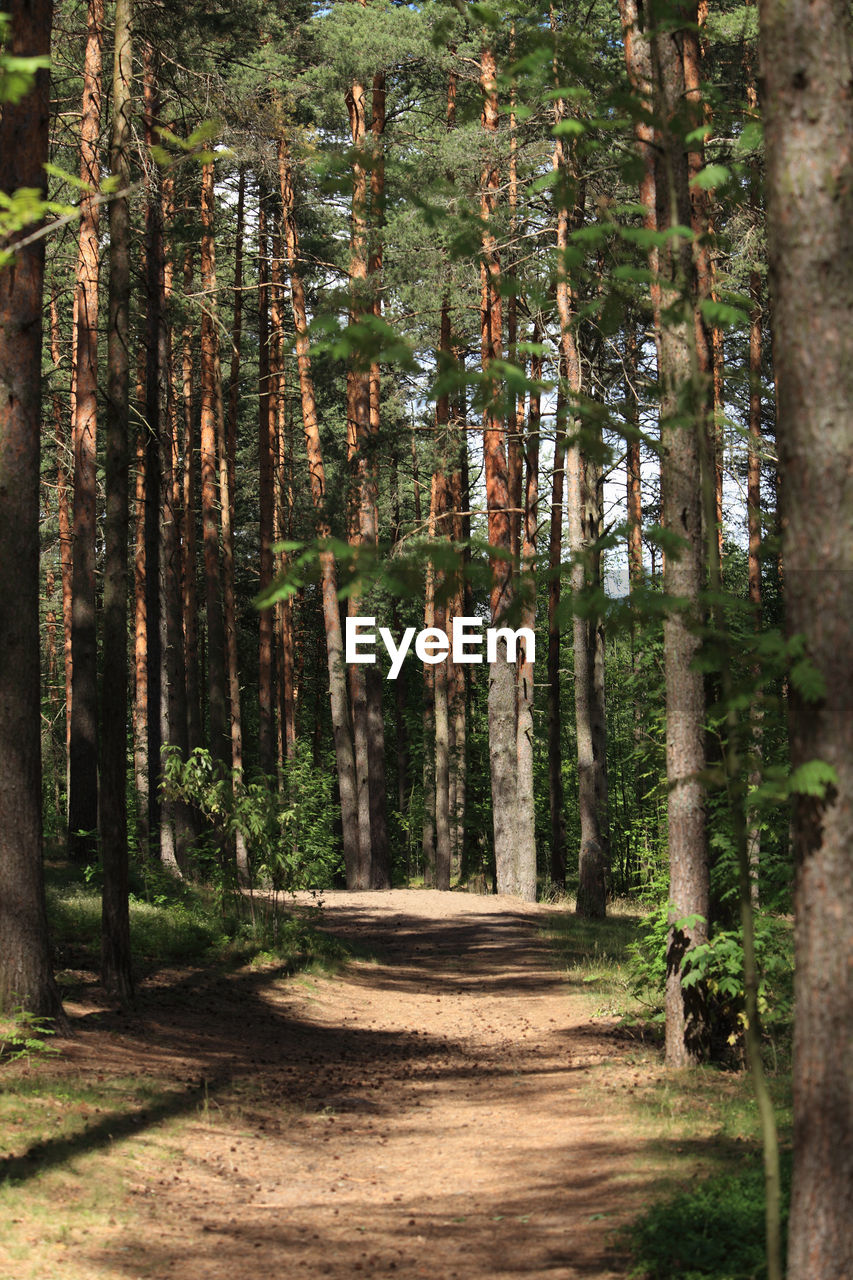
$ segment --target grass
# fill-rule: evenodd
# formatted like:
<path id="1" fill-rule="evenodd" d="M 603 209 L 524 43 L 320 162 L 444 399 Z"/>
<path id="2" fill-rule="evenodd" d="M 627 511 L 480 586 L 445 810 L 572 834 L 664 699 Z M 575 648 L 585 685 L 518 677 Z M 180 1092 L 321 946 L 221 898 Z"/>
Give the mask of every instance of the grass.
<path id="1" fill-rule="evenodd" d="M 129 908 L 133 960 L 144 968 L 198 964 L 235 966 L 246 963 L 279 963 L 287 973 L 309 967 L 333 970 L 350 957 L 345 945 L 323 932 L 319 908 L 295 907 L 287 896 L 231 894 L 218 902 L 212 890 L 178 881 L 156 868 L 145 867 L 132 872 Z M 99 968 L 101 913 L 99 877 L 61 863 L 49 863 L 45 871 L 49 923 L 62 983 L 64 970 Z"/>
<path id="2" fill-rule="evenodd" d="M 645 1136 L 643 1163 L 647 1170 L 650 1157 L 657 1170 L 653 1203 L 619 1238 L 619 1245 L 632 1255 L 632 1275 L 647 1280 L 760 1280 L 767 1275 L 764 1257 L 764 1178 L 758 1119 L 749 1074 L 713 1066 L 681 1072 L 664 1072 L 654 1049 L 648 1056 L 647 1049 L 633 1061 L 651 1066 L 623 1096 L 631 1124 Z M 636 968 L 632 963 L 630 948 L 640 935 L 643 918 L 633 903 L 615 903 L 605 921 L 582 920 L 572 912 L 557 918 L 548 929 L 549 940 L 570 984 L 586 992 L 595 1012 L 622 1015 L 625 1025 L 643 1024 L 643 1003 L 636 998 Z M 786 1215 L 790 1181 L 791 1094 L 789 1076 L 779 1073 L 769 1078 L 783 1147 L 783 1200 Z M 589 1087 L 614 1106 L 620 1096 L 614 1083 L 607 1080 L 605 1066 Z"/>
<path id="3" fill-rule="evenodd" d="M 602 920 L 588 920 L 576 915 L 572 909 L 556 917 L 550 924 L 546 932 L 558 966 L 565 970 L 568 981 L 585 989 L 609 1013 L 625 1013 L 634 1008 L 629 982 L 630 945 L 637 939 L 643 917 L 633 902 L 617 900 L 608 904 L 608 916 Z"/>

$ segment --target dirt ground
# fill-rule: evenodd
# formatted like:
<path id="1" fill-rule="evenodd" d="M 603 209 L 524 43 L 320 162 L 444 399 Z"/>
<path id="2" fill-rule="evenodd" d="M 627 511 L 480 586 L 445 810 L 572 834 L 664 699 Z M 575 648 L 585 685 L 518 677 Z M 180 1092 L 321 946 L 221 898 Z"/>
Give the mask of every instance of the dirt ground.
<path id="1" fill-rule="evenodd" d="M 149 1105 L 126 1117 L 91 1115 L 71 1154 L 123 1143 L 126 1151 L 108 1229 L 81 1233 L 64 1252 L 52 1244 L 37 1275 L 173 1280 L 254 1280 L 258 1277 L 427 1277 L 431 1280 L 607 1280 L 627 1274 L 627 1260 L 612 1244 L 613 1231 L 647 1200 L 650 1175 L 625 1099 L 640 1077 L 636 1046 L 615 1033 L 613 1019 L 596 1015 L 586 990 L 557 971 L 541 933 L 549 909 L 502 898 L 427 891 L 395 891 L 366 894 L 325 893 L 323 925 L 372 957 L 348 964 L 338 975 L 285 977 L 271 969 L 244 969 L 234 974 L 158 974 L 142 987 L 138 1012 L 130 1016 L 72 1006 L 77 1033 L 63 1053 L 60 1069 L 81 1078 L 130 1077 L 156 1080 Z"/>

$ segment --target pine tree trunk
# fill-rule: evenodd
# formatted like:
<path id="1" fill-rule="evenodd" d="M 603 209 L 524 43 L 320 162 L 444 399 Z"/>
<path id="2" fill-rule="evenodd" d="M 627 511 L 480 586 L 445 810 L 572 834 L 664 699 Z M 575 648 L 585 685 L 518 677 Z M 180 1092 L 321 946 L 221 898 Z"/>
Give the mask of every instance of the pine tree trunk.
<path id="1" fill-rule="evenodd" d="M 193 326 L 189 319 L 182 332 L 182 401 L 184 410 L 181 543 L 182 553 L 182 600 L 187 696 L 187 725 L 188 753 L 203 745 L 199 659 L 195 499 L 195 439 L 193 401 Z M 192 290 L 193 250 L 189 245 L 185 251 L 183 270 L 183 286 L 186 297 Z"/>
<path id="2" fill-rule="evenodd" d="M 57 456 L 57 509 L 58 513 L 62 598 L 65 695 L 65 734 L 66 820 L 69 790 L 72 666 L 71 635 L 72 631 L 72 549 L 73 543 L 68 494 L 68 474 L 66 462 L 67 447 L 63 419 L 62 399 L 58 389 L 53 396 L 54 425 Z M 54 369 L 58 371 L 60 364 L 59 322 L 55 286 L 52 291 L 50 308 L 51 326 L 51 350 Z"/>
<path id="3" fill-rule="evenodd" d="M 709 886 L 704 787 L 701 778 L 705 763 L 705 697 L 702 673 L 694 665 L 698 648 L 699 596 L 704 581 L 700 459 L 706 422 L 706 389 L 701 375 L 695 378 L 691 350 L 696 335 L 695 304 L 697 289 L 691 245 L 686 239 L 669 239 L 660 254 L 660 273 L 665 285 L 660 307 L 668 316 L 659 339 L 662 525 L 680 547 L 680 551 L 667 548 L 664 585 L 668 597 L 685 603 L 668 613 L 664 622 L 664 645 L 667 727 L 668 828 L 669 846 L 671 922 L 667 946 L 666 1011 L 666 1063 L 676 1068 L 700 1061 L 707 1052 L 707 1018 L 701 986 L 681 987 L 682 963 L 687 950 L 708 938 Z M 657 183 L 659 226 L 690 225 L 691 215 L 688 164 L 683 145 L 685 74 L 679 29 L 656 32 L 651 41 L 657 112 L 662 121 L 663 179 Z M 678 15 L 687 27 L 696 22 L 696 4 L 681 7 Z M 678 925 L 685 917 L 696 923 Z"/>
<path id="4" fill-rule="evenodd" d="M 37 1016 L 61 1016 L 59 995 L 53 978 L 47 930 L 42 855 L 39 633 L 39 439 L 41 423 L 41 354 L 44 270 L 44 239 L 19 250 L 13 266 L 0 269 L 0 471 L 4 492 L 0 508 L 0 599 L 15 606 L 0 609 L 0 754 L 0 903 L 0 1009 L 7 1013 L 19 1004 Z M 0 191 L 7 197 L 22 187 L 44 192 L 44 164 L 48 157 L 49 79 L 46 69 L 36 73 L 34 88 L 16 103 L 4 102 L 0 125 Z M 3 52 L 23 58 L 49 55 L 53 5 L 45 0 L 9 0 L 10 32 Z"/>
<path id="5" fill-rule="evenodd" d="M 529 892 L 530 868 L 522 866 L 517 856 L 516 791 L 516 750 L 517 714 L 515 672 L 509 661 L 505 638 L 499 640 L 496 660 L 490 663 L 488 705 L 489 747 L 495 857 L 498 892 L 515 895 Z M 491 365 L 502 358 L 501 265 L 491 220 L 496 210 L 500 177 L 496 156 L 489 154 L 481 179 L 482 258 L 481 350 L 484 375 L 488 378 Z M 490 387 L 484 422 L 484 463 L 490 545 L 511 555 L 510 491 L 505 429 L 498 406 L 500 387 Z M 482 51 L 480 65 L 480 87 L 483 94 L 482 124 L 490 152 L 495 148 L 499 117 L 494 51 L 487 47 Z M 500 627 L 513 598 L 512 565 L 506 558 L 492 559 L 491 625 Z"/>
<path id="6" fill-rule="evenodd" d="M 258 219 L 259 253 L 258 270 L 259 396 L 258 440 L 259 444 L 259 535 L 260 591 L 267 590 L 273 578 L 274 463 L 273 454 L 273 418 L 270 388 L 269 296 L 270 292 L 267 223 L 267 213 L 264 205 L 265 193 L 262 185 Z M 268 776 L 273 775 L 275 764 L 274 700 L 274 612 L 270 607 L 260 610 L 259 625 L 259 759 L 262 771 Z"/>
<path id="7" fill-rule="evenodd" d="M 359 868 L 359 835 L 354 751 L 348 716 L 346 674 L 342 633 L 338 606 L 335 562 L 331 551 L 320 554 L 322 582 L 322 603 L 328 666 L 331 714 L 341 809 L 343 845 L 348 889 L 356 888 Z M 299 248 L 294 212 L 294 191 L 292 166 L 283 137 L 277 146 L 282 204 L 282 227 L 290 277 L 303 422 L 310 484 L 317 537 L 324 540 L 331 535 L 325 509 L 326 481 L 310 358 L 307 316 L 304 293 L 299 267 Z"/>
<path id="8" fill-rule="evenodd" d="M 146 615 L 145 510 L 145 440 L 147 429 L 143 421 L 138 430 L 135 456 L 134 583 L 134 771 L 136 806 L 136 836 L 138 849 L 145 857 L 149 854 L 148 769 L 148 737 L 147 728 L 148 706 L 148 668 Z"/>
<path id="9" fill-rule="evenodd" d="M 98 145 L 101 111 L 101 91 L 103 0 L 89 0 L 81 130 L 81 181 L 85 184 L 81 210 L 75 296 L 73 421 L 74 475 L 72 584 L 72 694 L 69 785 L 69 857 L 78 862 L 92 862 L 97 856 L 98 798 L 98 730 L 95 562 L 96 522 L 96 455 L 98 344 L 99 207 L 96 200 L 100 176 Z"/>
<path id="10" fill-rule="evenodd" d="M 127 196 L 115 195 L 109 204 L 110 256 L 106 439 L 106 497 L 104 578 L 101 754 L 101 850 L 103 870 L 101 954 L 101 980 L 109 995 L 125 1004 L 133 999 L 128 900 L 128 841 L 126 768 L 128 715 L 128 612 L 129 452 L 128 429 L 129 387 L 130 219 Z M 132 0 L 117 0 L 114 21 L 114 53 L 110 169 L 123 189 L 129 185 L 132 118 L 131 86 L 132 74 Z"/>
<path id="11" fill-rule="evenodd" d="M 216 288 L 214 245 L 214 165 L 209 161 L 202 169 L 202 197 L 201 282 L 204 295 L 201 336 L 201 500 L 207 629 L 207 656 L 210 748 L 214 758 L 223 764 L 230 765 L 229 735 L 227 726 L 225 630 L 221 590 L 219 526 L 217 512 L 219 499 L 218 480 L 216 410 L 217 401 L 216 386 L 218 340 L 215 326 Z"/>
<path id="12" fill-rule="evenodd" d="M 274 508 L 276 541 L 293 538 L 293 449 L 292 426 L 288 418 L 284 331 L 284 251 L 280 217 L 273 238 L 273 251 L 271 267 L 270 325 L 271 429 L 273 437 L 272 449 L 275 461 Z M 296 745 L 296 701 L 293 598 L 289 597 L 276 606 L 276 650 L 277 654 L 279 730 L 278 735 L 280 765 L 293 757 Z M 287 553 L 281 553 L 280 566 L 283 571 L 288 563 Z"/>
<path id="13" fill-rule="evenodd" d="M 166 243 L 165 229 L 174 218 L 174 178 L 169 174 L 163 178 L 162 220 L 164 229 L 163 302 L 161 323 L 166 375 L 166 416 L 161 438 L 160 460 L 162 483 L 160 533 L 161 739 L 163 746 L 177 751 L 181 760 L 188 758 L 188 727 L 185 658 L 183 627 L 180 530 L 182 517 L 182 476 L 172 332 L 170 317 L 174 269 Z M 192 833 L 188 806 L 183 801 L 161 800 L 161 828 L 160 855 L 163 866 L 178 877 Z"/>
<path id="14" fill-rule="evenodd" d="M 560 361 L 560 380 L 556 410 L 556 423 L 550 516 L 549 552 L 548 645 L 547 667 L 548 701 L 549 804 L 551 837 L 550 860 L 550 879 L 557 888 L 564 888 L 566 880 L 566 842 L 562 764 L 562 726 L 560 660 L 561 635 L 559 621 L 561 585 L 562 530 L 567 439 L 566 424 L 567 411 L 564 368 Z"/>
<path id="15" fill-rule="evenodd" d="M 144 457 L 145 479 L 145 509 L 144 514 L 147 683 L 147 713 L 148 838 L 151 855 L 159 860 L 161 851 L 161 811 L 159 786 L 162 740 L 163 650 L 161 631 L 161 558 L 160 554 L 162 493 L 161 436 L 166 430 L 167 376 L 164 322 L 164 250 L 159 166 L 151 160 L 145 214 L 146 294 L 145 443 Z M 146 144 L 149 148 L 155 144 L 159 110 L 158 59 L 150 44 L 146 43 L 143 52 L 143 95 Z"/>
<path id="16" fill-rule="evenodd" d="M 525 876 L 520 885 L 521 895 L 527 900 L 536 901 L 535 795 L 534 790 L 534 661 L 527 641 L 522 639 L 517 672 L 517 695 L 518 707 L 516 753 L 517 787 L 517 845 L 519 862 Z M 519 585 L 521 600 L 520 624 L 535 634 L 536 622 L 536 588 L 535 567 L 537 540 L 538 498 L 541 402 L 539 391 L 533 387 L 530 392 L 529 411 L 526 438 L 526 478 L 521 553 L 522 576 Z M 542 380 L 542 356 L 534 355 L 531 364 L 531 379 L 534 384 Z M 535 345 L 539 342 L 539 329 L 534 326 L 532 340 Z"/>
<path id="17" fill-rule="evenodd" d="M 823 682 L 824 693 L 808 700 L 792 681 L 789 703 L 792 768 L 819 761 L 835 773 L 818 794 L 797 794 L 794 799 L 795 908 L 794 1163 L 788 1254 L 788 1280 L 840 1280 L 853 1274 L 853 1074 L 850 1069 L 849 1039 L 853 1016 L 853 806 L 853 684 L 850 679 L 853 596 L 850 585 L 853 520 L 850 498 L 850 426 L 853 389 L 850 318 L 853 313 L 853 188 L 849 176 L 853 141 L 853 44 L 849 11 L 843 0 L 794 1 L 782 7 L 761 0 L 759 45 L 765 137 L 769 277 L 774 355 L 778 384 L 777 434 L 782 480 L 787 634 L 804 637 L 808 660 Z"/>

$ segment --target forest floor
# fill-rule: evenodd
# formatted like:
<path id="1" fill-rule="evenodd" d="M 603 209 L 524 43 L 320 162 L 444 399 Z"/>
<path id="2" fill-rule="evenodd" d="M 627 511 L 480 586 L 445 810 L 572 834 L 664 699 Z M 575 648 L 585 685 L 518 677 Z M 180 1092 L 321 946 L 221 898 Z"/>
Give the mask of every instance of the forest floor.
<path id="1" fill-rule="evenodd" d="M 137 1011 L 125 1016 L 105 1003 L 92 983 L 67 1003 L 74 1031 L 56 1058 L 13 1064 L 19 1111 L 3 1112 L 6 1227 L 0 1229 L 0 1280 L 251 1280 L 271 1273 L 289 1278 L 428 1277 L 432 1280 L 610 1280 L 628 1272 L 613 1230 L 647 1206 L 665 1178 L 666 1153 L 638 1114 L 636 1098 L 662 1077 L 658 1055 L 618 1030 L 614 1015 L 599 1008 L 582 973 L 560 972 L 543 931 L 555 911 L 494 896 L 403 890 L 368 894 L 324 893 L 323 926 L 365 958 L 347 961 L 338 972 L 283 974 L 279 965 L 156 970 L 141 983 Z M 40 1140 L 31 1140 L 32 1112 L 40 1106 Z"/>

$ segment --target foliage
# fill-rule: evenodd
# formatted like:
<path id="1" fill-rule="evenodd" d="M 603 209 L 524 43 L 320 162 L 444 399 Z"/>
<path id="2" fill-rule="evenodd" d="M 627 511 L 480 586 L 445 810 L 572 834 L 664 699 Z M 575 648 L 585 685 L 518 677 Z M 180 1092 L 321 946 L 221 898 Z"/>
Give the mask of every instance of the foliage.
<path id="1" fill-rule="evenodd" d="M 714 1024 L 714 1037 L 722 1053 L 734 1049 L 742 1061 L 745 999 L 741 929 L 716 928 L 707 942 L 696 945 L 685 954 L 682 963 L 682 987 L 702 983 L 710 996 L 710 1009 Z M 791 1025 L 793 1014 L 793 951 L 790 921 L 759 910 L 755 916 L 756 961 L 759 973 L 758 1003 L 765 1046 L 774 1066 L 789 1054 Z M 648 1018 L 653 1022 L 663 1020 L 662 998 L 666 973 L 666 949 L 671 917 L 671 904 L 663 902 L 643 920 L 638 938 L 630 946 L 629 975 L 633 994 L 650 1002 Z M 690 920 L 675 921 L 677 927 L 686 927 Z"/>
<path id="2" fill-rule="evenodd" d="M 701 1182 L 654 1206 L 623 1233 L 622 1239 L 632 1253 L 633 1263 L 630 1275 L 645 1280 L 763 1280 L 767 1273 L 764 1255 L 764 1170 L 756 1153 L 736 1173 L 728 1172 Z M 783 1196 L 783 1227 L 787 1224 L 791 1163 L 789 1154 L 782 1162 Z"/>
<path id="3" fill-rule="evenodd" d="M 27 1059 L 58 1054 L 59 1050 L 56 1046 L 48 1042 L 47 1038 L 55 1035 L 55 1030 L 51 1025 L 52 1019 L 35 1015 L 20 1005 L 16 1005 L 9 1017 L 4 1018 L 0 1024 L 0 1061 L 12 1062 Z"/>
<path id="4" fill-rule="evenodd" d="M 331 820 L 333 775 L 330 766 L 315 767 L 308 745 L 300 741 L 286 767 L 282 792 L 270 780 L 258 775 L 245 784 L 239 776 L 230 776 L 205 748 L 196 748 L 185 761 L 175 748 L 166 750 L 162 788 L 165 798 L 194 806 L 206 823 L 207 830 L 196 842 L 194 852 L 199 868 L 225 891 L 233 887 L 233 874 L 227 854 L 228 844 L 238 832 L 245 841 L 255 882 L 280 890 L 329 888 L 340 868 L 340 852 Z"/>

